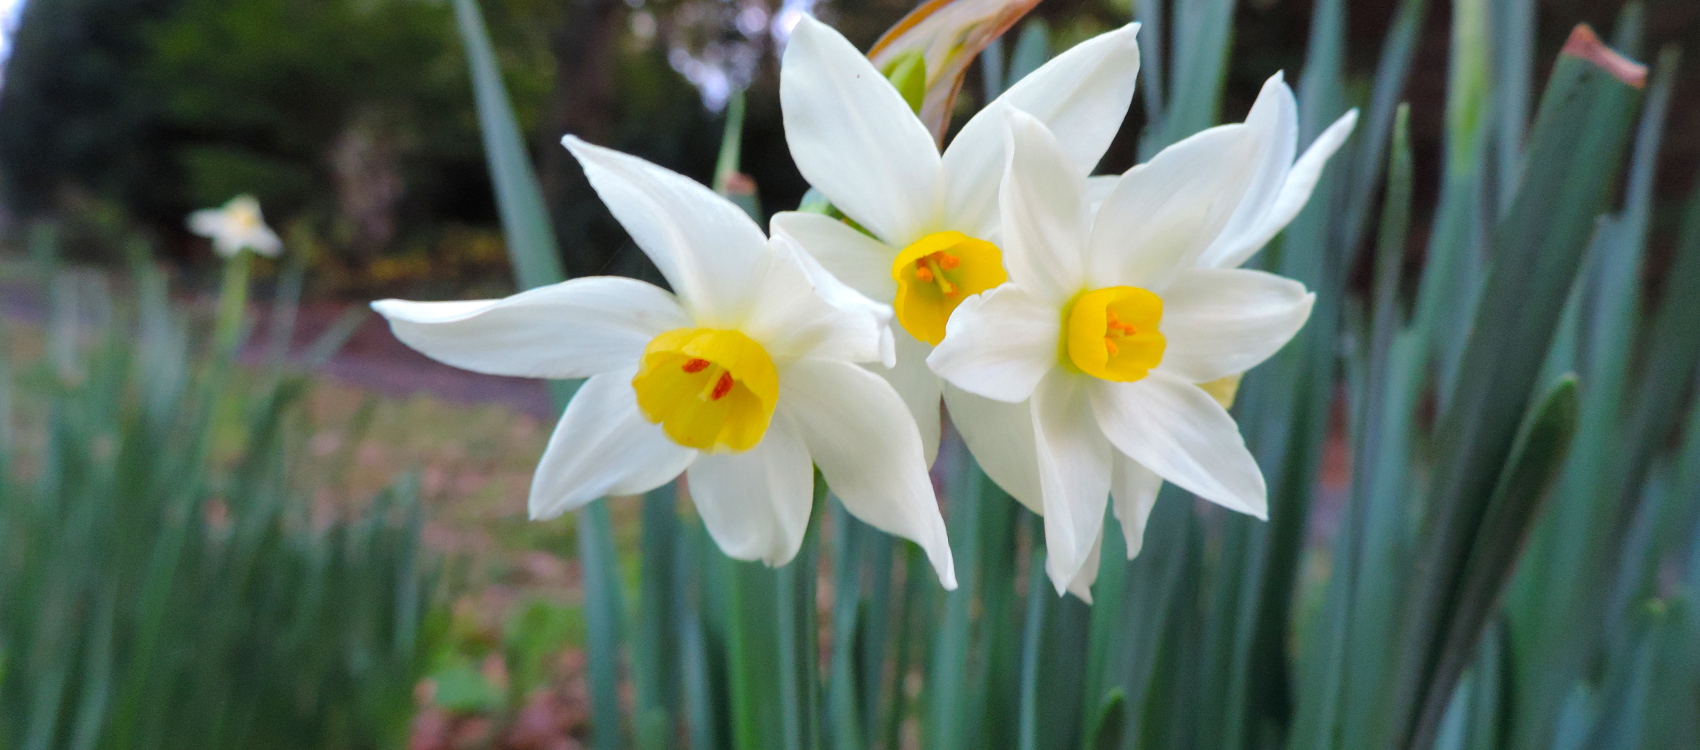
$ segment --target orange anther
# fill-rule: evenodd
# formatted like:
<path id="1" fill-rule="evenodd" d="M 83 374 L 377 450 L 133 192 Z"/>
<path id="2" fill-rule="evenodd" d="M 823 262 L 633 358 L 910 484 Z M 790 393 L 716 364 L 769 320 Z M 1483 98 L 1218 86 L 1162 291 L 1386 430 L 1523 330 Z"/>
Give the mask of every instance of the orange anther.
<path id="1" fill-rule="evenodd" d="M 1137 330 L 1134 325 L 1122 322 L 1113 311 L 1107 313 L 1106 330 L 1119 332 L 1125 335 L 1133 335 Z"/>
<path id="2" fill-rule="evenodd" d="M 960 265 L 960 259 L 956 256 L 944 253 L 939 253 L 939 264 L 946 270 L 952 270 L 956 268 Z"/>
<path id="3" fill-rule="evenodd" d="M 924 266 L 918 266 L 915 273 L 918 280 L 924 283 L 930 283 L 934 281 L 934 274 L 930 269 Z"/>
<path id="4" fill-rule="evenodd" d="M 692 358 L 686 361 L 682 368 L 683 372 L 694 374 L 700 372 L 708 367 L 710 363 L 706 359 Z"/>
<path id="5" fill-rule="evenodd" d="M 1114 342 L 1107 337 L 1105 340 L 1105 346 L 1109 355 L 1113 356 L 1118 353 L 1118 348 Z"/>
<path id="6" fill-rule="evenodd" d="M 711 400 L 718 400 L 722 398 L 730 392 L 734 384 L 734 380 L 729 372 L 722 372 L 712 391 L 711 396 Z"/>

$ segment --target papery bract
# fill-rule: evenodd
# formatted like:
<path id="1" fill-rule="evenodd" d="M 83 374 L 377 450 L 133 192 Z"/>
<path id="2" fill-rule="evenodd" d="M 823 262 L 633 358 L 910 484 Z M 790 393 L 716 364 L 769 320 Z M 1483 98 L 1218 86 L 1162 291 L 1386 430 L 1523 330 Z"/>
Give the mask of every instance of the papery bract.
<path id="1" fill-rule="evenodd" d="M 1038 0 L 928 0 L 909 13 L 877 40 L 867 55 L 876 68 L 889 73 L 895 66 L 918 59 L 921 69 L 918 115 L 939 143 L 943 142 L 955 101 L 969 65 L 984 48 L 1010 28 L 1038 4 Z"/>

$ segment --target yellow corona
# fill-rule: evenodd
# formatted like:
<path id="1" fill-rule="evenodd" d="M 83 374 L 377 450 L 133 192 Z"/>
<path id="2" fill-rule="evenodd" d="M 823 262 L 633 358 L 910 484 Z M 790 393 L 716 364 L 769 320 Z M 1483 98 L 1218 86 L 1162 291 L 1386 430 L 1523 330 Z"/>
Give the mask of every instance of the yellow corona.
<path id="1" fill-rule="evenodd" d="M 932 233 L 913 243 L 896 256 L 892 268 L 892 278 L 899 284 L 894 303 L 895 318 L 912 336 L 935 346 L 943 340 L 950 315 L 963 300 L 1005 282 L 1007 277 L 1002 261 L 1002 254 L 997 245 L 954 231 Z"/>
<path id="2" fill-rule="evenodd" d="M 1163 310 L 1162 299 L 1156 294 L 1138 287 L 1117 286 L 1082 292 L 1070 303 L 1064 314 L 1061 360 L 1074 369 L 1104 380 L 1127 382 L 1140 380 L 1161 362 L 1167 343 L 1159 328 Z"/>
<path id="3" fill-rule="evenodd" d="M 762 346 L 738 331 L 691 328 L 668 331 L 655 337 L 646 347 L 637 373 L 632 382 L 640 411 L 651 423 L 660 424 L 667 435 L 678 444 L 706 452 L 741 452 L 755 446 L 766 432 L 779 397 L 778 377 L 772 360 Z"/>

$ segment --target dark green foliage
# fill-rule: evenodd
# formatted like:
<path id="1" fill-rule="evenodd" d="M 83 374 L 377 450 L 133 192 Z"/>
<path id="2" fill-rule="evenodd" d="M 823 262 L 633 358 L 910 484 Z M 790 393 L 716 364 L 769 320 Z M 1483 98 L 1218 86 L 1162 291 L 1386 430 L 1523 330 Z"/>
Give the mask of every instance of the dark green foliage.
<path id="1" fill-rule="evenodd" d="M 187 210 L 221 203 L 237 193 L 254 193 L 274 218 L 310 216 L 336 249 L 366 254 L 417 236 L 418 217 L 431 217 L 427 230 L 445 220 L 484 220 L 488 212 L 467 76 L 449 9 L 442 4 L 410 0 L 39 0 L 26 4 L 0 98 L 0 156 L 8 204 L 32 215 L 79 208 L 90 200 L 124 206 L 125 217 L 176 236 Z M 534 74 L 517 81 L 527 92 L 547 86 L 547 77 Z"/>
<path id="2" fill-rule="evenodd" d="M 170 165 L 168 155 L 138 150 L 136 145 L 159 137 L 160 104 L 156 95 L 138 84 L 151 49 L 146 38 L 136 33 L 137 28 L 168 16 L 183 0 L 34 0 L 24 6 L 5 71 L 6 82 L 0 96 L 0 163 L 5 165 L 7 195 L 12 204 L 27 211 L 51 207 L 66 182 L 75 180 L 96 191 L 129 192 Z"/>

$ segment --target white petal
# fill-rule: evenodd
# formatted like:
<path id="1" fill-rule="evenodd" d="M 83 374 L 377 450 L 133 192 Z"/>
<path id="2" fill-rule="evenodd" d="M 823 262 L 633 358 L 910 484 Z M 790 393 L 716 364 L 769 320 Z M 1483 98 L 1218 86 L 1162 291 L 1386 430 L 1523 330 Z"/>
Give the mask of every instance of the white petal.
<path id="1" fill-rule="evenodd" d="M 1194 383 L 1203 383 L 1245 372 L 1268 358 L 1288 342 L 1307 322 L 1315 297 L 1296 281 L 1260 271 L 1241 269 L 1197 269 L 1182 271 L 1161 292 L 1163 312 L 1159 327 L 1167 342 L 1159 368 Z"/>
<path id="2" fill-rule="evenodd" d="M 1111 487 L 1113 449 L 1094 417 L 1086 378 L 1058 371 L 1043 380 L 1030 401 L 1035 427 L 1035 443 L 1043 503 L 1048 575 L 1059 594 L 1064 592 L 1084 564 L 1100 533 Z"/>
<path id="3" fill-rule="evenodd" d="M 1026 287 L 1035 298 L 1047 302 L 1062 302 L 1079 290 L 1086 280 L 1083 255 L 1090 219 L 1087 213 L 1084 176 L 1075 173 L 1055 136 L 1032 116 L 1015 110 L 1005 110 L 1007 162 L 1000 192 L 1000 203 L 1004 257 L 1011 281 Z"/>
<path id="4" fill-rule="evenodd" d="M 741 330 L 763 345 L 777 363 L 805 357 L 818 357 L 849 362 L 883 362 L 891 352 L 890 307 L 875 303 L 831 277 L 784 235 L 771 240 L 775 257 L 757 288 L 754 307 Z M 814 265 L 814 273 L 805 264 Z"/>
<path id="5" fill-rule="evenodd" d="M 1039 119 L 1054 133 L 1080 174 L 1088 174 L 1095 168 L 1119 130 L 1131 104 L 1139 69 L 1140 54 L 1137 41 L 1140 24 L 1132 23 L 1080 43 L 1047 62 L 1012 86 L 999 98 Z"/>
<path id="6" fill-rule="evenodd" d="M 1114 512 L 1122 527 L 1125 541 L 1127 558 L 1132 559 L 1138 555 L 1142 548 L 1143 538 L 1149 517 L 1159 494 L 1163 481 L 1162 477 L 1130 458 L 1119 453 L 1115 456 L 1111 493 Z"/>
<path id="7" fill-rule="evenodd" d="M 397 339 L 437 360 L 467 370 L 496 375 L 569 379 L 635 366 L 648 342 L 660 333 L 692 324 L 671 294 L 652 285 L 631 279 L 615 277 L 586 277 L 541 287 L 498 300 L 442 302 L 414 302 L 390 299 L 372 303 L 372 308 L 387 318 Z"/>
<path id="8" fill-rule="evenodd" d="M 801 360 L 782 372 L 780 410 L 792 416 L 801 436 L 827 484 L 852 515 L 878 529 L 916 542 L 926 553 L 946 589 L 956 588 L 952 557 L 945 526 L 922 453 L 921 437 L 905 404 L 888 383 L 864 369 L 846 364 L 821 360 Z"/>
<path id="9" fill-rule="evenodd" d="M 1288 176 L 1294 157 L 1298 132 L 1297 107 L 1293 93 L 1285 83 L 1280 72 L 1266 81 L 1244 124 L 1256 141 L 1255 169 L 1246 190 L 1235 209 L 1209 247 L 1201 256 L 1201 265 L 1210 266 L 1213 258 L 1220 256 L 1245 239 L 1248 233 L 1255 232 L 1274 203 Z"/>
<path id="10" fill-rule="evenodd" d="M 226 233 L 226 228 L 229 223 L 225 213 L 218 209 L 201 209 L 191 213 L 188 218 L 187 225 L 191 232 L 207 238 L 215 238 Z"/>
<path id="11" fill-rule="evenodd" d="M 1026 112 L 1044 123 L 1055 135 L 1079 175 L 1089 174 L 1101 159 L 1124 120 L 1132 98 L 1139 67 L 1138 24 L 1129 24 L 1076 45 L 1021 79 L 995 101 Z M 987 106 L 969 120 L 945 151 L 943 161 L 946 217 L 951 227 L 984 238 L 970 228 L 988 233 L 996 231 L 998 185 L 1004 166 L 1002 127 L 997 106 Z"/>
<path id="12" fill-rule="evenodd" d="M 260 255 L 268 257 L 277 257 L 283 249 L 283 244 L 280 238 L 267 226 L 261 225 L 247 232 L 240 241 L 241 245 L 252 250 Z"/>
<path id="13" fill-rule="evenodd" d="M 838 32 L 806 15 L 798 23 L 786 47 L 781 68 L 781 101 L 785 134 L 793 159 L 803 176 L 845 214 L 891 244 L 903 246 L 919 238 L 937 213 L 935 186 L 938 178 L 940 158 L 931 134 L 883 75 Z"/>
<path id="14" fill-rule="evenodd" d="M 658 425 L 651 424 L 640 415 L 631 383 L 635 367 L 591 377 L 582 385 L 566 409 L 534 473 L 528 504 L 531 519 L 553 518 L 603 496 L 635 494 L 654 489 L 679 475 L 698 454 L 669 440 Z"/>
<path id="15" fill-rule="evenodd" d="M 577 157 L 594 189 L 634 241 L 656 265 L 702 326 L 736 327 L 746 315 L 755 293 L 755 282 L 760 280 L 771 257 L 762 231 L 741 208 L 693 180 L 636 157 L 589 144 L 569 134 L 562 142 Z"/>
<path id="16" fill-rule="evenodd" d="M 1341 147 L 1354 129 L 1358 114 L 1354 108 L 1338 119 L 1318 137 L 1291 168 L 1277 196 L 1256 226 L 1242 234 L 1231 246 L 1223 246 L 1219 252 L 1214 247 L 1208 258 L 1202 259 L 1213 267 L 1232 268 L 1241 265 L 1265 245 L 1290 222 L 1294 219 L 1307 203 L 1329 158 Z"/>
<path id="17" fill-rule="evenodd" d="M 928 344 L 915 339 L 904 330 L 897 330 L 895 336 L 897 358 L 895 366 L 888 368 L 872 365 L 868 369 L 888 381 L 910 409 L 921 435 L 924 457 L 929 466 L 936 460 L 940 437 L 941 401 L 942 380 L 929 368 L 926 361 L 932 349 Z"/>
<path id="18" fill-rule="evenodd" d="M 1039 479 L 1032 413 L 1029 403 L 1008 403 L 979 397 L 947 384 L 942 393 L 953 424 L 982 470 L 1002 489 L 1034 513 L 1043 515 L 1042 493 Z"/>
<path id="19" fill-rule="evenodd" d="M 772 217 L 770 227 L 773 235 L 790 237 L 823 267 L 843 283 L 876 301 L 887 302 L 895 298 L 896 283 L 892 276 L 892 265 L 900 248 L 894 248 L 855 229 L 842 221 L 818 214 L 798 212 L 779 212 Z"/>
<path id="20" fill-rule="evenodd" d="M 1245 125 L 1235 124 L 1208 129 L 1160 151 L 1151 161 L 1128 171 L 1101 205 L 1092 228 L 1088 253 L 1091 277 L 1096 286 L 1123 285 L 1152 288 L 1202 252 L 1236 206 L 1250 179 L 1257 141 Z"/>
<path id="21" fill-rule="evenodd" d="M 775 567 L 789 563 L 801 547 L 813 503 L 813 468 L 810 456 L 789 416 L 776 413 L 760 443 L 746 452 L 701 454 L 687 471 L 689 494 L 711 537 L 728 557 L 743 560 L 758 560 Z"/>
<path id="22" fill-rule="evenodd" d="M 1089 605 L 1093 603 L 1091 588 L 1099 571 L 1101 559 L 1102 538 L 1103 534 L 1102 529 L 1085 560 L 1067 588 L 1068 593 L 1073 593 L 1085 603 Z"/>
<path id="23" fill-rule="evenodd" d="M 1120 175 L 1102 175 L 1087 177 L 1085 192 L 1089 213 L 1095 217 L 1104 202 L 1113 191 L 1120 179 Z"/>
<path id="24" fill-rule="evenodd" d="M 1231 417 L 1213 398 L 1196 386 L 1159 370 L 1140 380 L 1128 383 L 1097 382 L 1091 390 L 1092 404 L 1103 432 L 1119 451 L 1168 480 L 1197 495 L 1235 511 L 1267 519 L 1266 482 Z"/>
<path id="25" fill-rule="evenodd" d="M 1057 363 L 1061 321 L 1059 309 L 1035 301 L 1027 291 L 1016 284 L 1004 284 L 990 291 L 970 297 L 962 302 L 948 321 L 946 337 L 927 358 L 928 365 L 938 375 L 959 388 L 984 397 L 1013 403 L 1026 400 L 1040 381 Z"/>

